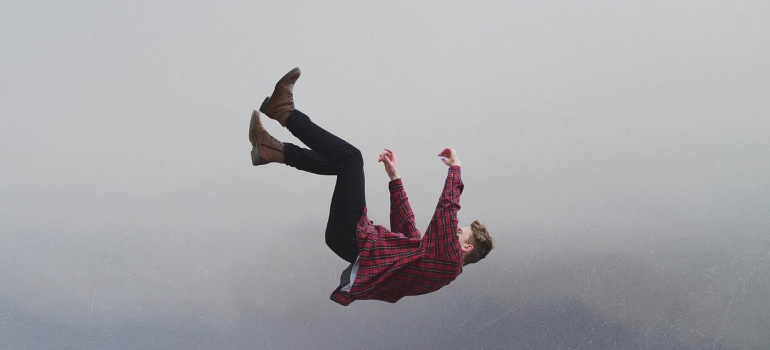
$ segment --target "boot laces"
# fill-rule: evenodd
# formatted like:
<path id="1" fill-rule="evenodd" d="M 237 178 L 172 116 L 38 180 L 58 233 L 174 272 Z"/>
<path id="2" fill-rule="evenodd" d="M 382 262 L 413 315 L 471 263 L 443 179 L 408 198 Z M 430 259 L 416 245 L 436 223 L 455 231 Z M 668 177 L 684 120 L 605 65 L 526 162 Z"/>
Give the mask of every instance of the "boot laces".
<path id="1" fill-rule="evenodd" d="M 273 143 L 278 145 L 283 146 L 283 143 L 268 133 L 265 133 L 270 139 Z M 282 152 L 281 150 L 266 143 L 267 142 L 262 142 L 261 141 L 260 146 L 277 151 Z"/>
<path id="2" fill-rule="evenodd" d="M 283 143 L 271 135 L 269 135 L 273 142 L 277 143 L 279 145 L 283 146 Z"/>

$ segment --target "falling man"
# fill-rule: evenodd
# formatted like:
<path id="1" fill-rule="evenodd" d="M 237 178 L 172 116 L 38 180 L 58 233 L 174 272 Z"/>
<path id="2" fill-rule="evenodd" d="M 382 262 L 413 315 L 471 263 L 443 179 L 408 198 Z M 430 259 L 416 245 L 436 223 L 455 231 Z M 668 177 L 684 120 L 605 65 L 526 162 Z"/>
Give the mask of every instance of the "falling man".
<path id="1" fill-rule="evenodd" d="M 336 182 L 332 197 L 325 235 L 326 244 L 334 253 L 351 264 L 342 273 L 340 285 L 330 296 L 333 301 L 346 306 L 356 300 L 374 299 L 394 303 L 406 296 L 427 294 L 446 286 L 461 274 L 464 265 L 475 263 L 484 258 L 493 248 L 494 242 L 484 225 L 478 220 L 465 227 L 459 227 L 457 214 L 460 209 L 460 197 L 464 187 L 461 177 L 461 163 L 454 148 L 444 148 L 438 155 L 448 170 L 443 190 L 430 223 L 422 237 L 419 231 L 398 171 L 395 153 L 387 149 L 378 155 L 390 180 L 390 230 L 368 219 L 365 198 L 365 181 L 362 155 L 356 147 L 318 126 L 306 115 L 294 108 L 293 88 L 301 73 L 299 68 L 294 68 L 281 78 L 275 86 L 273 94 L 265 99 L 259 111 L 277 121 L 310 149 L 281 142 L 270 135 L 260 121 L 260 112 L 252 112 L 248 138 L 252 145 L 251 157 L 254 167 L 277 162 L 311 173 L 322 175 L 336 175 Z"/>

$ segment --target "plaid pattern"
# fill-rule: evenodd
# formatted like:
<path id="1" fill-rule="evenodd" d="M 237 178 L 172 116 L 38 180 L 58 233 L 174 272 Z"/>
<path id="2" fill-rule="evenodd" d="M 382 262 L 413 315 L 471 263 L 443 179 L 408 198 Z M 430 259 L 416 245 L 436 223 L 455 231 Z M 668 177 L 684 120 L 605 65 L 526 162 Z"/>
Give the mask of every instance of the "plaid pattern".
<path id="1" fill-rule="evenodd" d="M 332 294 L 330 299 L 346 307 L 355 300 L 374 299 L 394 303 L 405 296 L 426 294 L 437 290 L 453 281 L 462 271 L 463 254 L 457 236 L 458 224 L 457 213 L 460 209 L 459 199 L 464 186 L 461 180 L 459 166 L 452 166 L 448 170 L 444 188 L 432 219 L 423 237 L 421 238 L 401 180 L 397 179 L 389 183 L 391 198 L 390 231 L 380 225 L 375 225 L 368 219 L 366 207 L 357 227 L 356 237 L 359 250 L 359 269 L 352 287 L 348 293 L 337 288 Z"/>

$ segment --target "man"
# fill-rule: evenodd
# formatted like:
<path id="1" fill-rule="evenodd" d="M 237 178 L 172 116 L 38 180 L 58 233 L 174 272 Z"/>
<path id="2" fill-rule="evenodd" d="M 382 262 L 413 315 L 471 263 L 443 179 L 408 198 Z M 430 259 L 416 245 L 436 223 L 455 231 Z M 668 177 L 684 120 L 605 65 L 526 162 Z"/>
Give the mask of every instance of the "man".
<path id="1" fill-rule="evenodd" d="M 462 266 L 482 260 L 493 248 L 493 240 L 482 223 L 476 220 L 468 227 L 458 227 L 457 213 L 460 208 L 459 200 L 464 186 L 460 177 L 460 161 L 454 149 L 445 148 L 438 155 L 449 168 L 443 191 L 430 224 L 421 239 L 397 167 L 395 154 L 387 149 L 379 155 L 379 162 L 383 163 L 390 180 L 389 187 L 391 196 L 391 231 L 368 220 L 365 199 L 365 186 L 362 155 L 358 149 L 312 122 L 308 116 L 295 109 L 293 95 L 294 85 L 301 74 L 299 68 L 294 68 L 279 80 L 272 95 L 264 100 L 259 110 L 281 124 L 306 145 L 309 149 L 278 141 L 267 132 L 260 120 L 260 112 L 254 111 L 251 118 L 249 137 L 252 147 L 252 164 L 256 166 L 271 163 L 281 163 L 315 174 L 337 176 L 325 233 L 326 243 L 338 256 L 351 264 L 343 273 L 340 285 L 330 296 L 333 301 L 346 306 L 355 300 L 374 299 L 394 303 L 404 296 L 426 294 L 437 290 L 453 281 L 462 271 Z"/>

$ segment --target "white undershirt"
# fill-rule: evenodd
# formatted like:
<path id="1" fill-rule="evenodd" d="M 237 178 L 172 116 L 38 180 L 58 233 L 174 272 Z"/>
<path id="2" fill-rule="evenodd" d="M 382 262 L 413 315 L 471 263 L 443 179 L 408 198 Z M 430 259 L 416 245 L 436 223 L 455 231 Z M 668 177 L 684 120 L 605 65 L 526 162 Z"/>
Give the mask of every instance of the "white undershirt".
<path id="1" fill-rule="evenodd" d="M 350 275 L 350 279 L 349 283 L 342 288 L 341 287 L 341 291 L 348 292 L 350 291 L 355 280 L 359 266 L 359 263 L 360 255 L 356 260 L 352 268 Z"/>

